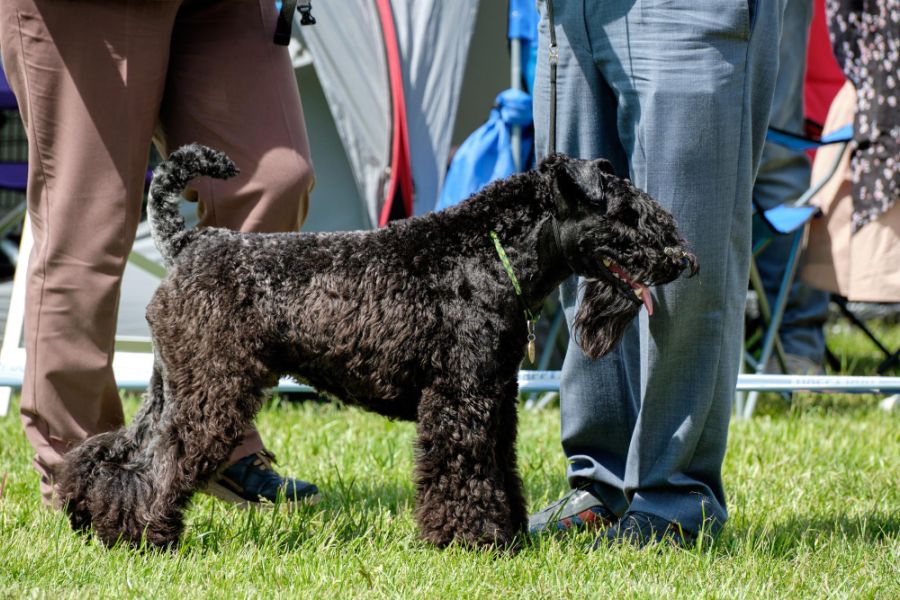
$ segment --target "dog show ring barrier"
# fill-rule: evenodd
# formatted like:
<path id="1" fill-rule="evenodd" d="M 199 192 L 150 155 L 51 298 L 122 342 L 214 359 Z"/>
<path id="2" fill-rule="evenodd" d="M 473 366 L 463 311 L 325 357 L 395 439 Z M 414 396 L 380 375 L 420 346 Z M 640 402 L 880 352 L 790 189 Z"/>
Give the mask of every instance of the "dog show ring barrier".
<path id="1" fill-rule="evenodd" d="M 868 376 L 809 376 L 754 374 L 741 374 L 738 378 L 736 392 L 788 392 L 801 391 L 815 393 L 876 393 L 893 394 L 900 393 L 900 377 Z M 117 353 L 113 365 L 118 386 L 121 390 L 140 391 L 147 389 L 152 365 L 152 355 L 132 353 Z M 543 371 L 521 370 L 518 379 L 520 393 L 558 392 L 560 388 L 561 371 Z M 25 369 L 19 364 L 12 365 L 0 362 L 0 387 L 21 388 Z M 275 391 L 280 392 L 314 392 L 314 388 L 283 377 Z M 0 406 L 0 415 L 6 414 L 7 406 Z M 743 415 L 739 409 L 736 414 L 739 419 Z"/>

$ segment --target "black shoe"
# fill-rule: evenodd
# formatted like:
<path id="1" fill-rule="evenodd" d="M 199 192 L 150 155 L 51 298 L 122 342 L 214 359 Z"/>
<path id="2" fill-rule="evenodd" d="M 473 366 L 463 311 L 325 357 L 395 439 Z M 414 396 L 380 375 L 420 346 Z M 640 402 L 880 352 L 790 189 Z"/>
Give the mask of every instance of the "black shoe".
<path id="1" fill-rule="evenodd" d="M 239 460 L 224 470 L 217 479 L 209 483 L 204 491 L 209 494 L 242 507 L 257 506 L 272 506 L 278 502 L 290 505 L 301 503 L 314 505 L 319 499 L 318 488 L 313 484 L 291 478 L 281 477 L 272 467 L 276 457 L 266 449 Z"/>
<path id="2" fill-rule="evenodd" d="M 599 528 L 608 527 L 616 521 L 615 514 L 596 496 L 591 492 L 589 487 L 571 489 L 566 495 L 546 508 L 536 513 L 529 518 L 528 529 L 530 534 L 540 533 L 546 530 L 557 531 L 565 531 L 575 528 L 588 527 Z"/>
<path id="3" fill-rule="evenodd" d="M 684 531 L 679 524 L 670 522 L 656 515 L 638 511 L 627 511 L 616 524 L 607 529 L 595 542 L 592 548 L 596 549 L 616 544 L 627 544 L 640 548 L 653 544 L 667 543 L 680 548 L 685 548 L 693 545 L 696 537 L 692 532 Z"/>

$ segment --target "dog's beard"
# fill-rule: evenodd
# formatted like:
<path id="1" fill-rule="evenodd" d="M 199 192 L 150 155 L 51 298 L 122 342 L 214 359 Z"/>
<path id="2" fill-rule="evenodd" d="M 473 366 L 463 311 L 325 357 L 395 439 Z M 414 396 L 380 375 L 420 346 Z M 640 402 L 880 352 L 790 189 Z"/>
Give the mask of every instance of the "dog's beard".
<path id="1" fill-rule="evenodd" d="M 624 293 L 608 283 L 588 279 L 583 285 L 583 294 L 580 305 L 575 317 L 574 328 L 576 339 L 587 356 L 593 359 L 599 358 L 611 351 L 623 336 L 626 328 L 640 310 L 641 304 L 627 297 Z"/>

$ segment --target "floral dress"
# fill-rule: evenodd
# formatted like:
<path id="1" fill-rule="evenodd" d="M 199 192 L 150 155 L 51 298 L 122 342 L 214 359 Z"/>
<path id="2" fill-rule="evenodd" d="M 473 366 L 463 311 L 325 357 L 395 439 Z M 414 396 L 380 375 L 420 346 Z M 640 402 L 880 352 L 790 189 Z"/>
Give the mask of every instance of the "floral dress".
<path id="1" fill-rule="evenodd" d="M 853 198 L 853 229 L 854 233 L 890 208 L 900 197 L 900 0 L 826 0 L 830 34 L 835 55 L 845 74 L 857 89 L 857 108 L 854 124 L 854 146 L 852 152 Z"/>

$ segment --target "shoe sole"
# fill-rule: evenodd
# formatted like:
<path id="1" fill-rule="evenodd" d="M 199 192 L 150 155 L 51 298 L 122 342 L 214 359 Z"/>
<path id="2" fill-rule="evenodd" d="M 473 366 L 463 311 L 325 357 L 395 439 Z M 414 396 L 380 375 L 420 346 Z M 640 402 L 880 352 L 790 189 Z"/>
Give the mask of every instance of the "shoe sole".
<path id="1" fill-rule="evenodd" d="M 275 503 L 265 501 L 261 502 L 250 501 L 242 497 L 225 487 L 215 482 L 209 482 L 202 492 L 226 502 L 238 508 L 245 509 L 257 508 L 270 510 L 276 507 Z M 318 503 L 321 499 L 320 493 L 315 494 L 291 501 L 286 498 L 276 505 L 280 507 L 285 507 L 290 509 L 303 506 L 312 506 Z"/>

